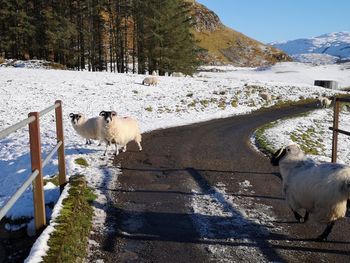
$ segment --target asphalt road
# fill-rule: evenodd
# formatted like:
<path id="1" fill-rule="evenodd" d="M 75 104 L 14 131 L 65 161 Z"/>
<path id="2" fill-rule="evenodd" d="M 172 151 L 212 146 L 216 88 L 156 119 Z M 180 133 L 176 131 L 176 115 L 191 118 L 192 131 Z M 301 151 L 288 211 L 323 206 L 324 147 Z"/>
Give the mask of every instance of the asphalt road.
<path id="1" fill-rule="evenodd" d="M 250 141 L 251 134 L 260 126 L 280 118 L 306 112 L 314 107 L 310 105 L 256 112 L 256 113 L 176 128 L 156 131 L 143 136 L 143 152 L 137 152 L 136 146 L 130 145 L 128 152 L 120 154 L 114 161 L 115 165 L 122 164 L 122 174 L 119 178 L 117 189 L 110 189 L 110 206 L 107 221 L 110 230 L 107 236 L 96 234 L 93 238 L 101 242 L 101 249 L 93 254 L 90 260 L 102 259 L 106 262 L 288 262 L 350 262 L 350 219 L 346 218 L 337 222 L 327 242 L 317 242 L 312 239 L 322 232 L 324 227 L 310 221 L 304 224 L 297 223 L 281 195 L 281 180 L 277 168 L 271 166 L 268 158 L 252 148 Z M 224 206 L 237 217 L 231 219 L 218 214 L 204 215 L 194 212 L 193 197 L 208 194 L 220 199 Z M 249 221 L 249 215 L 243 216 L 238 213 L 242 204 L 250 207 L 250 212 L 267 206 L 275 214 L 269 225 L 249 223 L 246 229 L 235 222 Z M 217 185 L 225 185 L 225 192 L 241 201 L 234 205 L 217 192 Z M 250 191 L 241 193 L 239 183 L 247 180 L 251 183 Z"/>

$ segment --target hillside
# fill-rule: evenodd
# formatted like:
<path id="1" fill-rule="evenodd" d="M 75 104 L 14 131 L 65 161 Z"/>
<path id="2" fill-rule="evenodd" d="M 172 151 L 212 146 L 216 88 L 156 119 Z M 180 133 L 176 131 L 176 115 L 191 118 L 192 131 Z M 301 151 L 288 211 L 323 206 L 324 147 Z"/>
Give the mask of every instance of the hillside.
<path id="1" fill-rule="evenodd" d="M 299 39 L 288 41 L 270 43 L 275 47 L 285 51 L 294 58 L 299 61 L 306 62 L 310 62 L 324 64 L 329 64 L 346 60 L 350 60 L 350 32 L 336 32 L 332 33 L 326 34 L 316 37 Z"/>
<path id="2" fill-rule="evenodd" d="M 238 66 L 261 66 L 273 64 L 282 61 L 291 61 L 291 58 L 283 52 L 277 49 L 254 40 L 222 24 L 218 16 L 212 11 L 195 1 L 187 1 L 192 3 L 192 11 L 196 21 L 196 25 L 194 26 L 193 33 L 198 42 L 198 46 L 203 49 L 201 57 L 206 63 L 229 63 Z"/>

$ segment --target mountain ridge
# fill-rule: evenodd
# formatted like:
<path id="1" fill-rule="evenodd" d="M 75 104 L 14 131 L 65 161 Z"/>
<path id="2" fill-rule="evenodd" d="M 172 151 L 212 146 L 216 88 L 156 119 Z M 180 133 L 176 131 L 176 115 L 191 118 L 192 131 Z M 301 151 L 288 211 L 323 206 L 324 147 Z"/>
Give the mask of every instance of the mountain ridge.
<path id="1" fill-rule="evenodd" d="M 206 64 L 231 64 L 236 66 L 253 67 L 270 65 L 284 61 L 293 61 L 286 53 L 271 46 L 267 45 L 248 37 L 241 33 L 224 25 L 216 13 L 194 0 L 186 0 L 191 6 L 191 11 L 192 15 L 195 19 L 195 23 L 192 32 L 197 42 L 197 44 L 202 50 L 200 57 Z"/>
<path id="2" fill-rule="evenodd" d="M 317 57 L 320 59 L 329 60 L 327 64 L 345 61 L 350 60 L 350 31 L 342 31 L 338 32 L 334 32 L 320 35 L 315 37 L 307 38 L 302 38 L 293 40 L 274 42 L 269 44 L 284 51 L 297 60 L 304 62 L 314 62 L 312 61 L 306 61 L 310 58 L 311 60 Z"/>

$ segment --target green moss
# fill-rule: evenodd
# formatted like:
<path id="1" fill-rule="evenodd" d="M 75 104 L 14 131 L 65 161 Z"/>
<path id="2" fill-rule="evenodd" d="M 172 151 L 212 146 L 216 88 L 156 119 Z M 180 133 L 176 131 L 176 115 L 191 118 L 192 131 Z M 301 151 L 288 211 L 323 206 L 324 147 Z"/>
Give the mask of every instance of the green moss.
<path id="1" fill-rule="evenodd" d="M 87 161 L 83 158 L 77 158 L 76 160 L 75 158 L 75 163 L 81 166 L 88 167 L 89 165 Z"/>
<path id="2" fill-rule="evenodd" d="M 43 258 L 43 262 L 53 263 L 60 262 L 83 262 L 83 260 L 86 256 L 87 251 L 88 239 L 92 224 L 93 210 L 91 204 L 95 199 L 96 197 L 91 189 L 87 185 L 83 176 L 72 176 L 69 182 L 70 185 L 69 196 L 63 200 L 63 206 L 60 214 L 56 221 L 58 223 L 48 242 L 49 249 L 46 256 Z"/>

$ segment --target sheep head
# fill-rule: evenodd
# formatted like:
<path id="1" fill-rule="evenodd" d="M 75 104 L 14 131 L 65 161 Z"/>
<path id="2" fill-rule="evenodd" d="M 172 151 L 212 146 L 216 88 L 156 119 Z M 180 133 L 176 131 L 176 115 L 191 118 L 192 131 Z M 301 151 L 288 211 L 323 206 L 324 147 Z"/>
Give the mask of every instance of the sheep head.
<path id="1" fill-rule="evenodd" d="M 101 111 L 99 115 L 99 116 L 103 117 L 104 121 L 108 124 L 113 121 L 111 120 L 118 115 L 117 114 L 115 111 Z"/>
<path id="2" fill-rule="evenodd" d="M 74 125 L 78 125 L 83 122 L 85 118 L 83 114 L 79 113 L 78 114 L 70 113 L 69 116 L 71 119 L 71 123 Z"/>
<path id="3" fill-rule="evenodd" d="M 301 150 L 298 145 L 293 144 L 286 147 L 283 147 L 281 148 L 277 151 L 275 153 L 272 157 L 271 160 L 272 165 L 277 166 L 278 166 L 281 160 L 284 159 L 288 158 L 289 159 L 294 159 L 296 160 L 304 158 L 304 154 Z"/>

